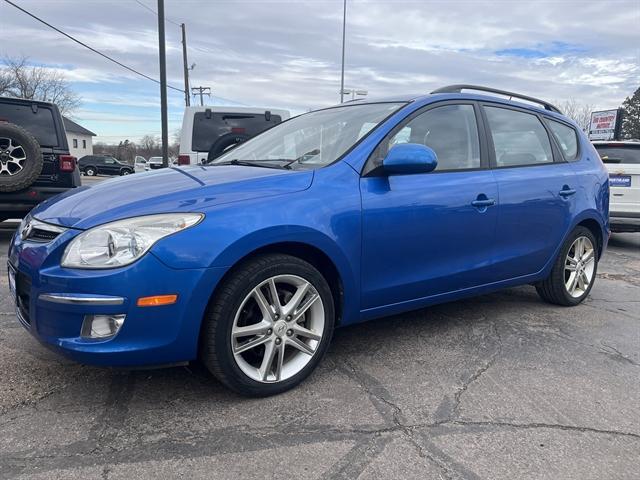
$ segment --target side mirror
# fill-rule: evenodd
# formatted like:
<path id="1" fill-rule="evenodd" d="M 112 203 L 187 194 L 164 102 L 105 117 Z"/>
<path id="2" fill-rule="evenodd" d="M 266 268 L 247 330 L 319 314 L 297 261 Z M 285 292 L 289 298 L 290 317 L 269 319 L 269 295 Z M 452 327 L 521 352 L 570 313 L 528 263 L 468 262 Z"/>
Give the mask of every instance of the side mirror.
<path id="1" fill-rule="evenodd" d="M 437 166 L 437 156 L 434 150 L 422 144 L 416 144 L 408 143 L 393 146 L 389 151 L 384 159 L 382 164 L 384 172 L 389 175 L 405 174 L 428 173 L 434 170 Z"/>

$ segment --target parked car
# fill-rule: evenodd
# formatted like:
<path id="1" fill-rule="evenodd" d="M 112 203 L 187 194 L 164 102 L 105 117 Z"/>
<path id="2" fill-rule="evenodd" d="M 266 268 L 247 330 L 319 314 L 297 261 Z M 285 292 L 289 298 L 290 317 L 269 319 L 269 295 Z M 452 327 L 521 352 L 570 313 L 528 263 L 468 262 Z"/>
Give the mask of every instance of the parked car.
<path id="1" fill-rule="evenodd" d="M 609 220 L 612 232 L 640 232 L 640 141 L 622 141 L 610 142 L 594 142 L 594 145 L 606 167 L 609 173 L 609 182 L 611 191 Z"/>
<path id="2" fill-rule="evenodd" d="M 76 158 L 70 155 L 62 117 L 56 105 L 50 103 L 14 98 L 0 97 L 0 222 L 9 218 L 22 218 L 37 204 L 80 185 L 80 178 L 76 164 Z"/>
<path id="3" fill-rule="evenodd" d="M 149 170 L 149 167 L 145 158 L 141 156 L 136 156 L 134 160 L 134 170 L 137 174 L 138 173 L 144 172 Z"/>
<path id="4" fill-rule="evenodd" d="M 151 171 L 152 170 L 163 168 L 162 167 L 163 160 L 162 157 L 150 157 L 147 163 L 147 165 Z"/>
<path id="5" fill-rule="evenodd" d="M 300 115 L 268 130 L 204 166 L 173 168 L 107 182 L 36 208 L 12 240 L 9 255 L 11 283 L 20 322 L 42 342 L 80 362 L 111 366 L 137 366 L 189 362 L 199 357 L 224 384 L 245 395 L 266 396 L 290 389 L 310 374 L 326 353 L 334 328 L 517 285 L 533 284 L 544 301 L 563 306 L 577 305 L 587 297 L 596 279 L 597 264 L 608 242 L 608 174 L 595 149 L 573 121 L 542 100 L 483 87 L 450 86 L 428 95 L 353 102 Z M 32 236 L 35 230 L 51 232 L 46 243 Z"/>
<path id="6" fill-rule="evenodd" d="M 251 107 L 203 106 L 185 107 L 181 132 L 178 165 L 185 165 L 206 163 L 216 158 L 227 150 L 289 118 L 290 114 L 288 110 Z"/>
<path id="7" fill-rule="evenodd" d="M 88 155 L 79 159 L 78 164 L 81 172 L 88 176 L 105 175 L 118 175 L 122 176 L 134 173 L 134 168 L 129 164 L 122 162 L 111 156 L 107 155 Z"/>

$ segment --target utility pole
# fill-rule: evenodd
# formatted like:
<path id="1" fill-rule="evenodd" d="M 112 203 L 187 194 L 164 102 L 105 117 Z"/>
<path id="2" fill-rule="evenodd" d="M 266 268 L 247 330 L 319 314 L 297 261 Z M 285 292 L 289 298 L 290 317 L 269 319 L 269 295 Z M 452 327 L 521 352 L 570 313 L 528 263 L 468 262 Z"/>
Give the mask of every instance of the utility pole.
<path id="1" fill-rule="evenodd" d="M 340 103 L 344 103 L 344 81 L 345 59 L 345 49 L 346 27 L 346 0 L 343 0 L 343 21 L 342 44 L 342 53 L 341 72 Z"/>
<path id="2" fill-rule="evenodd" d="M 196 95 L 200 96 L 200 105 L 202 106 L 204 105 L 203 100 L 203 96 L 206 95 L 210 97 L 211 95 L 211 91 L 210 87 L 205 87 L 199 86 L 201 87 L 192 87 L 191 89 L 194 95 Z"/>
<path id="3" fill-rule="evenodd" d="M 186 35 L 186 31 L 184 22 L 181 25 L 182 38 L 183 60 L 184 75 L 185 105 L 190 107 L 189 78 L 189 72 L 187 56 Z"/>
<path id="4" fill-rule="evenodd" d="M 162 145 L 163 167 L 168 167 L 168 127 L 167 94 L 166 61 L 165 30 L 164 0 L 157 0 L 158 10 L 158 25 L 159 47 L 160 86 L 161 100 Z"/>

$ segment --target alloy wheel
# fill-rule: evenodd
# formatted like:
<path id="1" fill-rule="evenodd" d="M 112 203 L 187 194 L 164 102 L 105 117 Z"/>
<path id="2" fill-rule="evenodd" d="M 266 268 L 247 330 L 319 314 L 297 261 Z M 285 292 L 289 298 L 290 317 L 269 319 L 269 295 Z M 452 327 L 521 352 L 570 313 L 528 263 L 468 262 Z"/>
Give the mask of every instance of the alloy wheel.
<path id="1" fill-rule="evenodd" d="M 590 239 L 585 236 L 579 236 L 572 244 L 568 252 L 565 260 L 564 277 L 566 290 L 573 298 L 579 298 L 587 292 L 594 276 L 595 268 L 595 254 L 594 247 Z"/>
<path id="2" fill-rule="evenodd" d="M 323 302 L 318 292 L 309 281 L 294 275 L 279 275 L 268 278 L 252 289 L 242 302 L 235 316 L 231 333 L 232 352 L 237 365 L 247 376 L 256 381 L 266 383 L 273 383 L 288 379 L 300 372 L 310 361 L 316 353 L 323 336 L 325 324 L 325 314 Z"/>
<path id="3" fill-rule="evenodd" d="M 26 159 L 26 153 L 23 147 L 14 140 L 10 138 L 0 137 L 0 175 L 5 175 L 12 176 L 21 172 L 24 168 L 23 163 Z"/>

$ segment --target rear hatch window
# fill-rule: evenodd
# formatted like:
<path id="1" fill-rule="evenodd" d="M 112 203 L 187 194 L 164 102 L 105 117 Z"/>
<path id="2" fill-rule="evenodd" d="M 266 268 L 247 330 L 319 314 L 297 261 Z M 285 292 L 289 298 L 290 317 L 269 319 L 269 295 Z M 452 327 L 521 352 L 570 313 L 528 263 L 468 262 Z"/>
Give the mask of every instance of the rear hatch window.
<path id="1" fill-rule="evenodd" d="M 615 146 L 599 145 L 595 145 L 596 148 L 602 160 L 606 164 L 631 164 L 640 165 L 640 144 L 636 145 Z"/>
<path id="2" fill-rule="evenodd" d="M 224 135 L 230 134 L 254 136 L 275 125 L 281 122 L 281 116 L 272 114 L 267 122 L 265 114 L 211 112 L 210 114 L 203 112 L 199 112 L 194 114 L 194 122 L 192 138 L 192 150 L 199 152 L 208 152 L 215 141 Z"/>
<path id="3" fill-rule="evenodd" d="M 14 104 L 10 103 L 0 103 L 0 121 L 6 121 L 20 126 L 30 132 L 43 147 L 58 147 L 61 143 L 58 139 L 53 113 L 50 108 L 39 106 L 33 109 L 31 105 Z"/>

